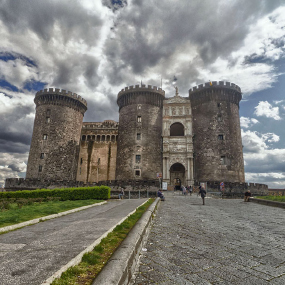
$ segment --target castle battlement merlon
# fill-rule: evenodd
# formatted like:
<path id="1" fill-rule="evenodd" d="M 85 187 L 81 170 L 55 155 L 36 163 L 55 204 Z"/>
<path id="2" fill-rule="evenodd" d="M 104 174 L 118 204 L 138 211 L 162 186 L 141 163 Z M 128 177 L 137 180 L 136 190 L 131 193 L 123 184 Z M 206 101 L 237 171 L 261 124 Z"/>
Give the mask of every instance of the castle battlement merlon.
<path id="1" fill-rule="evenodd" d="M 79 95 L 70 91 L 67 91 L 63 89 L 61 90 L 58 88 L 53 89 L 53 88 L 46 88 L 43 90 L 41 90 L 37 92 L 35 97 L 38 97 L 44 95 L 48 95 L 52 94 L 57 95 L 62 95 L 67 97 L 72 98 L 79 101 L 84 105 L 87 107 L 87 101 Z"/>
<path id="2" fill-rule="evenodd" d="M 199 91 L 203 90 L 201 89 L 218 88 L 224 88 L 236 90 L 236 91 L 241 92 L 241 88 L 237 85 L 233 83 L 221 81 L 213 81 L 212 83 L 208 82 L 204 84 L 201 84 L 190 89 L 189 90 L 189 94 Z"/>
<path id="3" fill-rule="evenodd" d="M 155 91 L 155 93 L 158 93 L 164 96 L 165 98 L 165 92 L 162 88 L 155 86 L 142 84 L 143 85 L 138 85 L 125 87 L 125 88 L 121 90 L 118 94 L 118 98 L 123 95 L 132 92 L 151 91 Z"/>

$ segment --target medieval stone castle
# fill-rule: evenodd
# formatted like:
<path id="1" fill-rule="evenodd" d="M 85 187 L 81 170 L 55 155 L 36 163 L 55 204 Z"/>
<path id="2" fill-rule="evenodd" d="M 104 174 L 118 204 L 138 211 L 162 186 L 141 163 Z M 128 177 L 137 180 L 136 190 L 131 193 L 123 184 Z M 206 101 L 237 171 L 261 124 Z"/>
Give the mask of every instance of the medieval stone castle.
<path id="1" fill-rule="evenodd" d="M 101 122 L 83 122 L 83 117 L 87 107 L 87 101 L 76 94 L 63 90 L 50 88 L 37 92 L 35 97 L 36 113 L 26 176 L 26 181 L 80 181 L 84 184 L 98 183 L 102 181 L 142 181 L 154 180 L 159 177 L 171 187 L 182 185 L 192 185 L 202 182 L 219 182 L 244 183 L 244 166 L 239 115 L 239 103 L 242 97 L 240 87 L 232 83 L 220 81 L 215 81 L 200 85 L 189 90 L 189 98 L 179 96 L 177 87 L 175 96 L 167 99 L 163 90 L 154 86 L 139 85 L 127 87 L 119 92 L 117 98 L 117 103 L 119 107 L 119 122 L 108 120 Z M 11 180 L 7 179 L 6 184 L 13 184 Z"/>

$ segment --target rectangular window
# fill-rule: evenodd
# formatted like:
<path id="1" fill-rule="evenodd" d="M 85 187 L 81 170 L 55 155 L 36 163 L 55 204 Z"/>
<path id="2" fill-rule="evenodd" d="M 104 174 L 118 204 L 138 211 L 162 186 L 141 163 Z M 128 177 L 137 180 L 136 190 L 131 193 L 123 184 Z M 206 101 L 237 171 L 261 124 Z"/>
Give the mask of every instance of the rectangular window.
<path id="1" fill-rule="evenodd" d="M 141 116 L 137 116 L 137 122 L 139 122 L 140 124 L 141 120 Z"/>
<path id="2" fill-rule="evenodd" d="M 224 138 L 222 134 L 217 136 L 219 137 L 218 138 L 219 140 L 223 140 Z"/>
<path id="3" fill-rule="evenodd" d="M 83 158 L 80 159 L 80 164 L 84 163 L 83 162 Z"/>
<path id="4" fill-rule="evenodd" d="M 225 165 L 226 164 L 226 160 L 225 156 L 221 156 L 220 161 L 222 165 Z"/>
<path id="5" fill-rule="evenodd" d="M 136 155 L 136 163 L 140 163 L 141 161 L 141 155 Z"/>
<path id="6" fill-rule="evenodd" d="M 49 117 L 51 112 L 50 108 L 49 110 L 48 108 L 46 112 L 47 117 Z"/>
<path id="7" fill-rule="evenodd" d="M 42 165 L 39 165 L 39 172 L 42 172 Z"/>
<path id="8" fill-rule="evenodd" d="M 41 153 L 40 155 L 40 159 L 44 159 L 44 153 Z"/>
<path id="9" fill-rule="evenodd" d="M 43 140 L 47 140 L 47 136 L 48 138 L 47 134 L 44 134 L 43 136 Z"/>
<path id="10" fill-rule="evenodd" d="M 141 175 L 140 174 L 140 170 L 135 170 L 135 175 L 136 177 L 140 177 Z"/>
<path id="11" fill-rule="evenodd" d="M 46 117 L 46 123 L 50 123 L 50 117 Z"/>
<path id="12" fill-rule="evenodd" d="M 137 140 L 141 140 L 141 133 L 137 133 Z"/>

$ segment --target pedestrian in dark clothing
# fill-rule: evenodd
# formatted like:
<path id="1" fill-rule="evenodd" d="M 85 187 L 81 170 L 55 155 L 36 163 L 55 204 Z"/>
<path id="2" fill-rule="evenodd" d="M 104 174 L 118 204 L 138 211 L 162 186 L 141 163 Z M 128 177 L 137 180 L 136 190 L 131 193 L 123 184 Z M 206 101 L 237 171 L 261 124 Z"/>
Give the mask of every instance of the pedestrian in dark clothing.
<path id="1" fill-rule="evenodd" d="M 199 192 L 199 193 L 201 196 L 203 203 L 204 206 L 205 204 L 205 200 L 206 192 L 204 188 L 202 186 Z"/>
<path id="2" fill-rule="evenodd" d="M 161 190 L 159 190 L 157 194 L 158 197 L 160 197 L 161 201 L 165 201 L 165 198 Z"/>
<path id="3" fill-rule="evenodd" d="M 244 195 L 244 202 L 249 202 L 249 198 L 251 197 L 251 193 L 250 190 L 247 190 Z"/>

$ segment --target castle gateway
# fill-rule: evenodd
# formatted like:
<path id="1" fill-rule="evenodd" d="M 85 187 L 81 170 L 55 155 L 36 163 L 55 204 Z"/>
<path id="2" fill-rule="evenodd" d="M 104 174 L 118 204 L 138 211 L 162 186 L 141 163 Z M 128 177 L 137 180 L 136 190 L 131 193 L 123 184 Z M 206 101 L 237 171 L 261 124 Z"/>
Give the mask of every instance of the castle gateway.
<path id="1" fill-rule="evenodd" d="M 244 168 L 239 113 L 239 103 L 241 99 L 241 89 L 233 83 L 219 81 L 200 85 L 189 90 L 189 97 L 183 97 L 179 96 L 177 87 L 175 96 L 166 99 L 163 89 L 152 86 L 139 85 L 127 87 L 118 93 L 117 103 L 119 107 L 119 122 L 108 120 L 101 122 L 83 122 L 83 117 L 87 107 L 87 102 L 78 95 L 64 90 L 50 88 L 37 92 L 35 97 L 36 113 L 27 170 L 27 181 L 60 180 L 87 183 L 97 183 L 101 181 L 120 180 L 124 181 L 131 180 L 155 180 L 157 173 L 163 173 L 163 180 L 173 187 L 183 184 L 192 185 L 197 182 L 218 181 L 244 183 Z"/>

